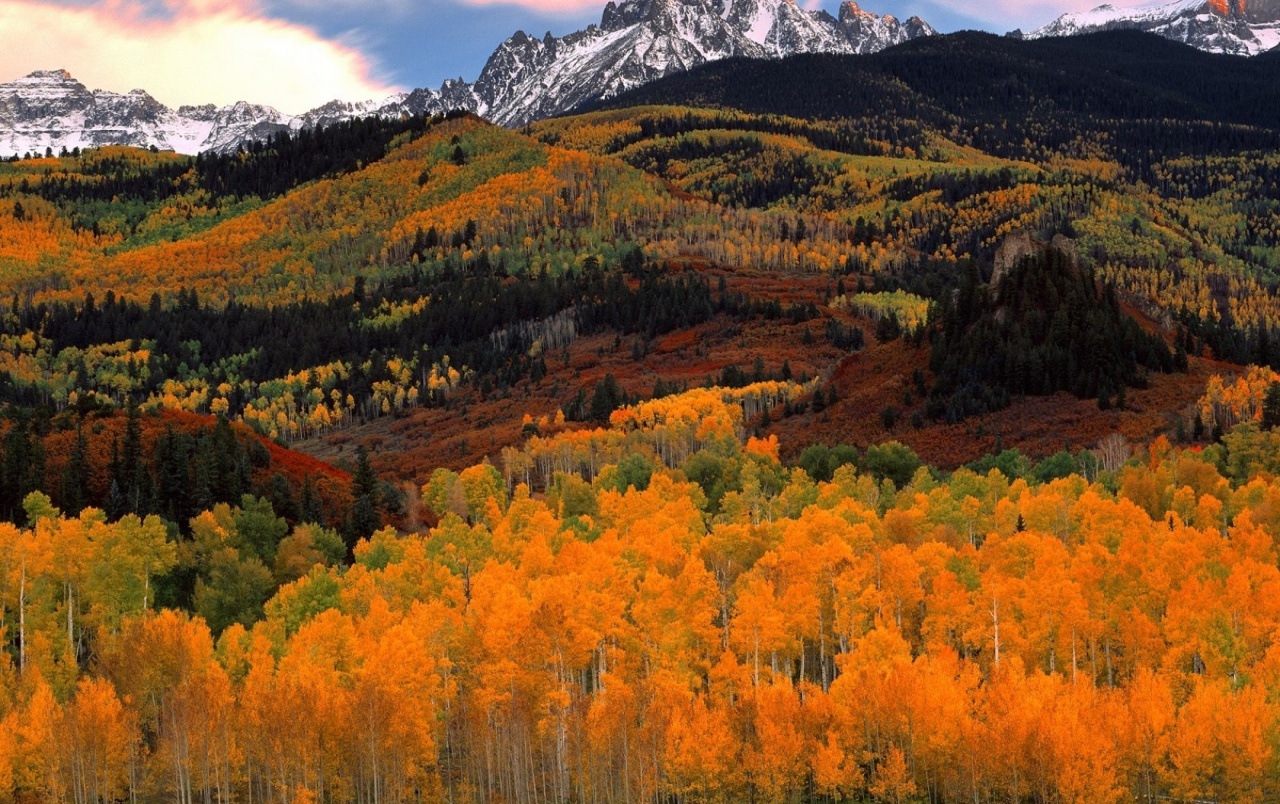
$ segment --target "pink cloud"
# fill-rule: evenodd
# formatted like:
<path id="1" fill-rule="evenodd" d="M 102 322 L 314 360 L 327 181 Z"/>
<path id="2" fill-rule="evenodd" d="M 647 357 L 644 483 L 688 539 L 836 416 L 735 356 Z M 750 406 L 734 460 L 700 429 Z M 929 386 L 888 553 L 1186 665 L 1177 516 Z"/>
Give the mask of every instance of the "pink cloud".
<path id="1" fill-rule="evenodd" d="M 587 11 L 602 12 L 607 0 L 462 0 L 468 4 L 485 6 L 498 5 L 519 5 L 542 14 L 561 15 L 575 15 Z"/>
<path id="2" fill-rule="evenodd" d="M 89 7 L 70 7 L 34 0 L 0 0 L 0 80 L 10 80 L 33 70 L 64 68 L 87 86 L 123 92 L 140 87 L 168 105 L 206 103 L 225 104 L 243 100 L 272 105 L 287 113 L 299 113 L 333 99 L 360 100 L 384 97 L 397 89 L 380 78 L 372 61 L 348 44 L 324 39 L 308 28 L 264 15 L 253 0 L 162 0 L 152 3 L 112 0 Z"/>

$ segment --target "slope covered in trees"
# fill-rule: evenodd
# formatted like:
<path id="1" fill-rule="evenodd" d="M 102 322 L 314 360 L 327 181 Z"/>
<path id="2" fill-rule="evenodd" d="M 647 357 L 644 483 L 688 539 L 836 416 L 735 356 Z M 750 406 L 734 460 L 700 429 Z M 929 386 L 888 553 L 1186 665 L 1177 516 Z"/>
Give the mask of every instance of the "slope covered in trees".
<path id="1" fill-rule="evenodd" d="M 1065 38 L 1024 41 L 975 32 L 923 38 L 868 56 L 809 54 L 778 61 L 726 59 L 640 87 L 606 102 L 609 109 L 658 103 L 735 109 L 758 114 L 777 114 L 812 120 L 840 121 L 841 126 L 877 125 L 875 118 L 898 119 L 904 132 L 946 131 L 953 125 L 958 136 L 985 150 L 1036 151 L 1054 149 L 1091 127 L 1128 138 L 1149 130 L 1152 120 L 1186 124 L 1169 126 L 1163 146 L 1207 145 L 1212 150 L 1238 149 L 1247 142 L 1267 143 L 1280 124 L 1276 103 L 1280 64 L 1274 59 L 1251 59 L 1210 54 L 1148 34 L 1120 31 Z M 1216 123 L 1231 134 L 1210 140 L 1194 130 L 1203 123 Z M 871 112 L 872 121 L 855 121 L 864 111 Z M 966 125 L 977 123 L 978 132 L 964 133 Z"/>
<path id="2" fill-rule="evenodd" d="M 1168 160 L 1165 191 L 1139 187 L 1104 149 L 1087 160 L 1069 152 L 992 156 L 955 131 L 927 131 L 927 144 L 909 144 L 867 116 L 856 122 L 674 107 L 645 107 L 550 121 L 519 134 L 467 117 L 404 122 L 373 132 L 340 131 L 311 145 L 281 141 L 240 158 L 225 190 L 203 185 L 219 165 L 121 149 L 0 165 L 12 211 L 0 202 L 0 237 L 12 236 L 0 399 L 60 410 L 83 399 L 230 416 L 270 437 L 337 460 L 351 439 L 365 441 L 388 472 L 391 452 L 439 435 L 453 440 L 447 461 L 456 467 L 515 442 L 520 426 L 491 427 L 495 416 L 584 417 L 610 373 L 620 392 L 603 396 L 601 408 L 679 387 L 787 376 L 824 377 L 823 392 L 783 410 L 824 432 L 846 353 L 899 334 L 877 307 L 847 303 L 860 294 L 914 294 L 913 316 L 946 299 L 973 269 L 984 279 L 995 250 L 1011 231 L 1076 232 L 1082 263 L 1171 339 L 1189 354 L 1271 362 L 1273 300 L 1254 267 L 1271 259 L 1266 176 L 1254 154 Z M 869 419 L 837 437 L 864 445 L 903 424 L 927 431 L 927 354 L 881 393 Z M 431 467 L 415 457 L 398 476 L 420 480 Z M 951 465 L 974 457 L 948 449 L 928 452 Z M 1096 397 L 1099 384 L 1049 383 Z M 784 445 L 794 455 L 808 443 L 804 428 Z M 1215 182 L 1212 194 L 1196 196 L 1201 182 Z M 361 164 L 376 145 L 388 155 Z M 929 329 L 911 325 L 913 344 Z"/>
<path id="3" fill-rule="evenodd" d="M 54 505 L 75 514 L 87 506 L 102 509 L 114 520 L 126 514 L 159 514 L 177 526 L 217 503 L 238 503 L 245 494 L 266 497 L 289 522 L 311 521 L 341 525 L 348 514 L 350 486 L 349 473 L 286 449 L 226 420 L 175 411 L 144 412 L 133 406 L 123 413 L 104 406 L 81 405 L 50 417 L 46 411 L 6 410 L 0 422 L 0 519 L 16 523 L 26 519 L 21 502 L 33 490 L 47 494 Z"/>
<path id="4" fill-rule="evenodd" d="M 799 388 L 773 384 L 679 395 L 616 412 L 609 428 L 528 443 L 495 466 L 437 472 L 421 492 L 438 525 L 408 533 L 381 531 L 356 547 L 353 563 L 315 567 L 284 586 L 256 615 L 208 620 L 157 606 L 149 591 L 176 561 L 174 546 L 151 521 L 63 515 L 37 496 L 26 501 L 30 527 L 0 529 L 9 628 L 0 702 L 0 795 L 83 801 L 132 797 L 272 801 L 795 800 L 947 801 L 1188 799 L 1256 802 L 1277 795 L 1277 651 L 1275 433 L 1246 424 L 1207 450 L 1178 450 L 1162 440 L 1133 453 L 1122 440 L 1042 463 L 1022 479 L 996 469 L 939 474 L 897 443 L 841 455 L 827 481 L 779 463 L 773 441 L 740 440 L 750 407 L 785 403 Z M 264 532 L 242 512 L 218 508 L 191 521 L 197 546 Z M 545 470 L 554 478 L 544 494 L 531 494 L 522 474 Z M 105 549 L 123 538 L 133 550 Z"/>
<path id="5" fill-rule="evenodd" d="M 971 33 L 929 38 L 867 57 L 805 56 L 778 62 L 721 62 L 644 87 L 608 102 L 612 110 L 540 124 L 541 136 L 603 153 L 614 153 L 695 193 L 728 204 L 826 210 L 856 228 L 853 267 L 866 270 L 990 259 L 1006 233 L 1025 228 L 1048 237 L 1063 231 L 1078 239 L 1084 259 L 1128 296 L 1182 321 L 1218 355 L 1237 362 L 1256 360 L 1264 343 L 1258 331 L 1280 327 L 1275 287 L 1277 274 L 1275 152 L 1280 136 L 1275 93 L 1277 61 L 1212 56 L 1141 33 L 1116 32 L 1026 43 Z"/>
<path id="6" fill-rule="evenodd" d="M 846 121 L 810 121 L 767 114 L 671 107 L 639 107 L 547 122 L 534 131 L 545 140 L 612 154 L 662 176 L 685 191 L 728 205 L 818 214 L 849 226 L 846 271 L 871 275 L 937 300 L 956 287 L 969 260 L 986 269 L 1004 239 L 1023 230 L 1049 237 L 1068 232 L 1077 241 L 1080 259 L 1128 301 L 1165 319 L 1165 328 L 1180 320 L 1194 335 L 1193 349 L 1207 346 L 1222 358 L 1242 362 L 1260 359 L 1260 329 L 1274 329 L 1280 320 L 1280 305 L 1273 290 L 1277 252 L 1272 151 L 1238 151 L 1229 143 L 1223 156 L 1203 156 L 1198 145 L 1164 151 L 1149 180 L 1137 178 L 1105 137 L 1091 138 L 1083 126 L 1070 147 L 1001 159 L 948 138 L 958 133 L 930 131 L 927 150 L 882 141 L 863 152 L 838 136 Z M 803 240 L 809 223 L 792 222 L 787 233 Z"/>
<path id="7" fill-rule="evenodd" d="M 955 294 L 943 298 L 936 312 L 938 329 L 932 333 L 931 366 L 936 377 L 928 407 L 931 416 L 955 421 L 1008 406 L 1012 397 L 1066 391 L 1082 398 L 1096 398 L 1100 408 L 1123 407 L 1127 387 L 1147 384 L 1149 373 L 1186 370 L 1186 354 L 1181 352 L 1181 367 L 1161 335 L 1144 332 L 1137 322 L 1121 310 L 1113 290 L 1100 288 L 1094 275 L 1077 264 L 1073 244 L 1059 240 L 1019 259 L 989 285 L 980 285 L 976 270 L 967 272 Z"/>
<path id="8" fill-rule="evenodd" d="M 168 197 L 158 190 L 182 163 L 170 157 L 120 149 L 10 164 L 14 239 L 38 224 L 53 233 L 48 249 L 17 259 L 4 329 L 0 400 L 60 410 L 81 400 L 122 407 L 130 397 L 144 406 L 230 416 L 283 443 L 324 436 L 359 422 L 451 403 L 461 389 L 508 395 L 516 384 L 546 376 L 548 359 L 564 358 L 577 338 L 607 331 L 636 340 L 641 361 L 651 339 L 705 322 L 712 316 L 817 319 L 817 308 L 749 297 L 682 268 L 690 262 L 743 265 L 774 272 L 834 272 L 847 262 L 844 226 L 820 216 L 719 207 L 667 189 L 661 182 L 619 162 L 549 145 L 465 117 L 398 124 L 389 155 L 355 170 L 365 140 L 349 143 L 343 161 L 324 148 L 309 162 L 303 144 L 281 139 L 225 165 L 214 159 L 190 165 L 177 181 L 195 186 L 212 176 L 231 189 Z M 341 168 L 272 200 L 268 179 L 303 180 L 338 162 Z M 98 182 L 118 195 L 100 208 L 69 190 Z M 191 227 L 170 237 L 151 236 L 189 214 Z M 343 145 L 342 136 L 314 135 L 321 144 Z M 78 224 L 80 215 L 96 215 L 97 231 Z M 124 215 L 123 230 L 108 226 L 112 214 Z M 572 392 L 557 405 L 574 412 Z"/>
<path id="9" fill-rule="evenodd" d="M 306 143 L 263 147 L 237 160 L 197 162 L 173 180 L 183 163 L 162 156 L 94 153 L 0 166 L 0 186 L 11 201 L 0 203 L 0 228 L 14 240 L 7 251 L 0 240 L 0 288 L 40 299 L 79 299 L 85 290 L 144 302 L 157 292 L 162 303 L 173 304 L 178 288 L 193 289 L 204 297 L 233 298 L 252 304 L 287 302 L 351 287 L 357 275 L 372 283 L 482 255 L 501 273 L 559 274 L 591 256 L 608 259 L 630 245 L 642 245 L 649 259 L 695 254 L 716 260 L 743 259 L 770 269 L 832 270 L 844 265 L 844 227 L 823 218 L 808 221 L 809 237 L 802 245 L 778 233 L 785 220 L 774 213 L 722 209 L 669 193 L 660 182 L 616 162 L 544 145 L 469 117 L 402 123 L 383 158 L 371 158 L 364 141 L 331 143 L 333 156 L 322 150 L 308 162 Z M 83 186 L 107 191 L 132 182 L 155 185 L 104 200 L 72 191 Z M 160 190 L 171 179 L 186 191 L 169 197 Z"/>

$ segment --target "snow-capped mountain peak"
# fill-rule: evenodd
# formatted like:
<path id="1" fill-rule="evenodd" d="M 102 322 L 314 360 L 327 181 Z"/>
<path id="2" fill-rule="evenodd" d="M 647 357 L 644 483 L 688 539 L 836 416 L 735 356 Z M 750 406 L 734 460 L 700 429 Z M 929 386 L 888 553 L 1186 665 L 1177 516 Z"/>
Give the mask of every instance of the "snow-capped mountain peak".
<path id="1" fill-rule="evenodd" d="M 1031 38 L 1073 35 L 1107 30 L 1130 29 L 1146 31 L 1211 52 L 1251 56 L 1280 46 L 1280 0 L 1167 0 L 1163 2 L 1144 5 L 1118 7 L 1112 4 L 1101 5 L 1088 11 L 1066 14 L 1025 36 Z"/>
<path id="2" fill-rule="evenodd" d="M 890 16 L 879 16 L 862 11 L 855 3 L 846 3 L 838 20 L 824 11 L 807 11 L 791 0 L 612 0 L 604 8 L 600 24 L 559 38 L 548 35 L 539 40 L 519 31 L 496 49 L 473 87 L 480 105 L 474 110 L 499 124 L 516 125 L 568 111 L 584 102 L 610 97 L 653 80 L 709 62 L 730 57 L 778 58 L 806 52 L 869 53 L 935 31 L 918 18 L 902 23 Z"/>
<path id="3" fill-rule="evenodd" d="M 227 106 L 199 105 L 170 109 L 141 88 L 122 94 L 104 90 L 90 90 L 64 70 L 37 71 L 0 86 L 0 156 L 116 145 L 156 148 L 190 154 L 206 151 L 224 152 L 236 149 L 243 142 L 266 139 L 276 133 L 384 112 L 393 106 L 395 114 L 436 111 L 433 107 L 416 110 L 402 109 L 407 95 L 394 96 L 384 101 L 349 104 L 335 102 L 295 118 L 268 106 L 241 101 Z"/>
<path id="4" fill-rule="evenodd" d="M 841 6 L 838 19 L 824 11 L 808 11 L 789 0 L 611 0 L 604 7 L 600 23 L 558 38 L 548 33 L 539 39 L 519 30 L 494 50 L 476 81 L 448 80 L 438 90 L 419 89 L 378 101 L 358 103 L 335 101 L 294 118 L 269 107 L 242 102 L 223 107 L 186 105 L 172 111 L 140 89 L 122 94 L 89 90 L 64 70 L 39 71 L 0 86 L 0 156 L 115 144 L 171 149 L 184 153 L 233 150 L 243 142 L 268 138 L 276 132 L 328 125 L 363 115 L 433 114 L 463 108 L 503 125 L 519 125 L 568 111 L 585 102 L 607 98 L 662 77 L 712 61 L 734 57 L 777 58 L 806 52 L 870 53 L 935 31 L 918 17 L 905 22 L 867 12 L 851 1 Z"/>

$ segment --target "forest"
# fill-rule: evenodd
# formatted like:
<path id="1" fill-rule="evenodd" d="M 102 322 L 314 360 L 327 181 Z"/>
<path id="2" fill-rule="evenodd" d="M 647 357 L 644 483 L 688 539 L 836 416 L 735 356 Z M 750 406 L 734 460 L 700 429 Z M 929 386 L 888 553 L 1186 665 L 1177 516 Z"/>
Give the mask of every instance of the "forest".
<path id="1" fill-rule="evenodd" d="M 936 377 L 928 407 L 931 415 L 954 421 L 1006 407 L 1015 395 L 1043 395 L 1065 390 L 1080 398 L 1096 398 L 1100 408 L 1124 407 L 1126 387 L 1147 383 L 1146 372 L 1171 372 L 1178 368 L 1186 370 L 1187 355 L 1184 350 L 1175 355 L 1161 335 L 1144 332 L 1136 321 L 1121 311 L 1112 287 L 1101 291 L 1095 277 L 1077 265 L 1074 255 L 1051 245 L 1023 259 L 991 285 L 981 285 L 976 270 L 967 270 L 953 298 L 945 296 L 938 308 L 930 355 L 931 367 Z"/>
<path id="2" fill-rule="evenodd" d="M 564 117 L 508 131 L 468 114 L 360 121 L 280 136 L 219 157 L 106 148 L 0 162 L 0 802 L 268 804 L 433 802 L 731 804 L 1246 802 L 1280 800 L 1280 126 L 1276 59 L 1222 60 L 1127 31 L 1061 41 L 1021 42 L 974 34 L 927 38 L 872 57 L 719 62 Z"/>
<path id="3" fill-rule="evenodd" d="M 1207 390 L 1205 402 L 1241 416 L 1219 444 L 1191 449 L 1110 439 L 1093 450 L 981 471 L 926 468 L 900 443 L 840 452 L 819 479 L 779 461 L 776 440 L 744 438 L 746 413 L 804 391 L 784 383 L 689 392 L 617 410 L 607 427 L 532 440 L 492 464 L 436 472 L 420 490 L 431 527 L 376 531 L 345 555 L 317 526 L 276 520 L 269 505 L 213 506 L 178 536 L 155 517 L 63 513 L 38 491 L 24 500 L 25 524 L 0 526 L 6 645 L 0 679 L 0 797 L 17 800 L 402 801 L 989 801 L 1266 800 L 1276 795 L 1280 655 L 1276 643 L 1279 434 L 1263 411 L 1280 381 L 1276 374 Z M 258 567 L 274 554 L 276 592 L 260 608 L 230 616 L 224 579 L 201 574 L 191 604 L 161 603 L 169 580 L 192 553 L 199 571 L 217 573 L 218 555 L 241 551 Z M 545 493 L 531 494 L 526 474 L 549 472 Z"/>
<path id="4" fill-rule="evenodd" d="M 844 351 L 859 351 L 867 334 L 892 335 L 905 321 L 881 316 L 879 304 L 851 303 L 861 293 L 911 293 L 923 301 L 903 316 L 928 319 L 934 376 L 914 397 L 932 397 L 919 416 L 948 423 L 1007 406 L 1009 399 L 1064 390 L 1123 409 L 1126 390 L 1181 365 L 1179 355 L 1280 366 L 1280 309 L 1271 290 L 1273 157 L 1223 146 L 1223 156 L 1184 156 L 1199 140 L 1172 144 L 1141 181 L 1122 148 L 1083 151 L 1066 144 L 1042 155 L 994 156 L 932 130 L 927 147 L 862 148 L 840 119 L 677 107 L 638 107 L 543 122 L 523 133 L 504 131 L 467 116 L 358 126 L 255 146 L 232 162 L 111 149 L 0 165 L 0 188 L 14 203 L 9 218 L 0 202 L 1 282 L 11 290 L 0 335 L 0 398 L 18 405 L 63 409 L 86 397 L 121 409 L 129 396 L 145 407 L 227 416 L 286 444 L 322 438 L 380 418 L 508 395 L 569 365 L 574 344 L 611 331 L 630 340 L 640 370 L 654 339 L 726 317 L 733 325 L 783 318 L 802 321 Z M 1073 235 L 1082 269 L 1093 276 L 1115 319 L 1098 332 L 1118 350 L 1121 374 L 1103 377 L 1043 353 L 1037 366 L 1000 365 L 986 378 L 957 378 L 945 365 L 977 349 L 976 319 L 948 319 L 949 301 L 965 282 L 987 283 L 995 251 L 1016 231 Z M 826 289 L 799 300 L 741 287 L 739 266 L 779 276 L 826 277 Z M 550 406 L 581 416 L 600 376 L 558 390 Z M 1122 323 L 1135 307 L 1167 334 L 1168 350 Z M 711 377 L 736 382 L 729 362 L 707 367 Z M 1025 353 L 1017 332 L 1004 339 Z M 758 356 L 739 355 L 738 369 Z"/>
<path id="5" fill-rule="evenodd" d="M 722 316 L 738 321 L 783 316 L 802 322 L 820 317 L 814 305 L 784 305 L 711 284 L 695 272 L 666 272 L 632 247 L 613 265 L 591 258 L 561 274 L 510 275 L 483 252 L 465 261 L 447 260 L 433 273 L 417 267 L 403 277 L 370 285 L 358 277 L 351 290 L 316 301 L 305 300 L 268 307 L 202 301 L 195 289 L 180 289 L 172 307 L 154 296 L 148 305 L 118 298 L 110 290 L 100 303 L 89 293 L 82 302 L 15 303 L 0 330 L 0 336 L 13 352 L 0 357 L 0 403 L 54 413 L 71 408 L 119 407 L 140 400 L 145 407 L 233 417 L 274 440 L 289 442 L 411 407 L 448 404 L 463 383 L 503 395 L 525 379 L 539 379 L 576 338 L 607 332 L 648 340 Z M 430 231 L 417 237 L 424 244 L 434 239 Z"/>

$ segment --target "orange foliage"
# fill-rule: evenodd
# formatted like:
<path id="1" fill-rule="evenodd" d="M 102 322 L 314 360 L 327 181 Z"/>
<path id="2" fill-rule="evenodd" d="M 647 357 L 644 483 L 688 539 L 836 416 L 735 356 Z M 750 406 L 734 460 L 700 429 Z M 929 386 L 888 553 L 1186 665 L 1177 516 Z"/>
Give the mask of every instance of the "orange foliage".
<path id="1" fill-rule="evenodd" d="M 1227 384 L 1222 377 L 1215 375 L 1210 378 L 1205 394 L 1197 404 L 1197 413 L 1207 428 L 1218 426 L 1225 432 L 1240 422 L 1260 421 L 1262 417 L 1262 402 L 1271 383 L 1280 382 L 1280 374 L 1266 367 L 1251 366 L 1245 375 Z"/>

